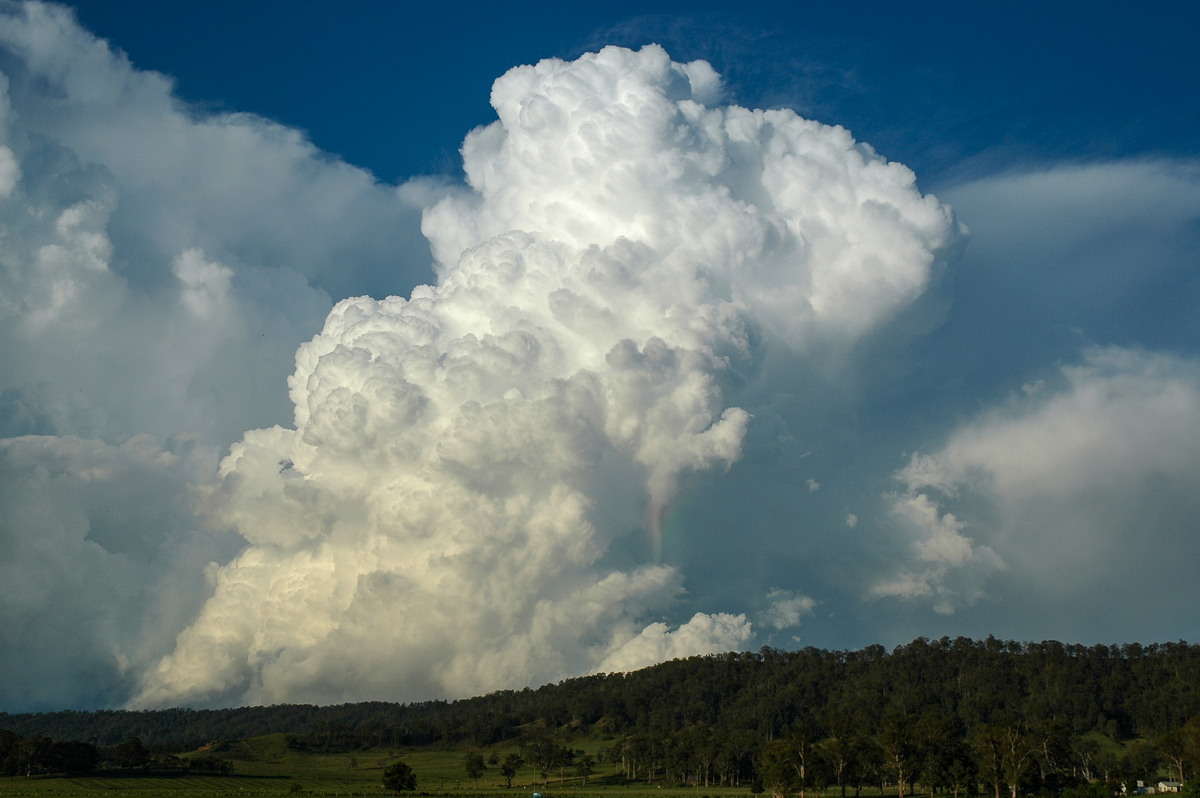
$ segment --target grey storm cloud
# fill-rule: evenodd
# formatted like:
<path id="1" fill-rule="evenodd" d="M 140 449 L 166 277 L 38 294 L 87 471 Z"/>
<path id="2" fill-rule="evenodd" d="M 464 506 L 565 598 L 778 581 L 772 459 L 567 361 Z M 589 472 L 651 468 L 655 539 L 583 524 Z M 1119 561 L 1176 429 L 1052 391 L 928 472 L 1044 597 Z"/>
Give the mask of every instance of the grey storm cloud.
<path id="1" fill-rule="evenodd" d="M 418 699 L 457 696 L 759 644 L 900 642 L 917 634 L 1138 636 L 1133 618 L 1156 612 L 1151 630 L 1173 638 L 1198 631 L 1183 613 L 1198 591 L 1179 576 L 1171 602 L 1107 590 L 1166 551 L 1195 555 L 1200 387 L 1194 334 L 1197 168 L 1168 161 L 1061 166 L 987 177 L 939 190 L 973 232 L 969 243 L 949 204 L 918 189 L 915 175 L 842 130 L 785 111 L 741 108 L 706 62 L 675 63 L 661 47 L 617 48 L 510 69 L 491 89 L 497 121 L 468 133 L 462 147 L 465 184 L 421 178 L 394 187 L 319 151 L 299 132 L 248 114 L 211 114 L 177 100 L 168 77 L 139 70 L 56 5 L 11 2 L 0 8 L 0 443 L 0 708 L 19 709 Z"/>

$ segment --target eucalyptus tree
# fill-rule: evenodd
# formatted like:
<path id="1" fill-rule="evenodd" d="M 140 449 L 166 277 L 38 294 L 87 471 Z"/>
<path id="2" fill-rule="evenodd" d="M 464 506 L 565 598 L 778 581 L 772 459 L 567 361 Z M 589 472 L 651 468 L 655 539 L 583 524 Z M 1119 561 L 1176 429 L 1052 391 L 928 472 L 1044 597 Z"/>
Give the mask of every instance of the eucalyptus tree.
<path id="1" fill-rule="evenodd" d="M 468 777 L 472 781 L 472 788 L 485 771 L 487 767 L 483 755 L 477 752 L 467 752 L 464 756 L 464 768 Z"/>

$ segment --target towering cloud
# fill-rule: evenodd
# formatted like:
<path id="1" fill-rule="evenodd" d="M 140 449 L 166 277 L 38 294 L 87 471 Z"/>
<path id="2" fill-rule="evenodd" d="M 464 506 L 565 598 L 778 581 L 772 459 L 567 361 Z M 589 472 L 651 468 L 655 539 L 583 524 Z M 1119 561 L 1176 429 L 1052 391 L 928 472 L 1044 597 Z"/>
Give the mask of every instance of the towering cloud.
<path id="1" fill-rule="evenodd" d="M 436 258 L 437 285 L 417 287 L 409 298 L 347 299 L 334 306 L 321 333 L 300 349 L 289 385 L 295 425 L 252 431 L 233 447 L 204 503 L 213 524 L 238 530 L 249 546 L 214 574 L 214 593 L 175 647 L 144 679 L 136 704 L 309 700 L 462 694 L 600 669 L 626 669 L 674 656 L 739 647 L 752 636 L 745 616 L 702 611 L 679 627 L 652 621 L 684 586 L 683 573 L 650 560 L 624 569 L 604 564 L 634 526 L 653 541 L 684 472 L 725 467 L 738 459 L 752 417 L 728 398 L 754 379 L 768 345 L 801 351 L 840 351 L 914 299 L 929 281 L 937 253 L 955 234 L 947 209 L 916 191 L 911 171 L 884 161 L 844 132 L 782 112 L 720 106 L 720 80 L 705 63 L 674 64 L 661 47 L 608 48 L 570 63 L 554 60 L 512 70 L 496 82 L 491 95 L 499 120 L 468 135 L 462 150 L 470 191 L 449 196 L 426 211 L 422 227 Z M 794 624 L 812 601 L 775 591 L 774 624 Z"/>

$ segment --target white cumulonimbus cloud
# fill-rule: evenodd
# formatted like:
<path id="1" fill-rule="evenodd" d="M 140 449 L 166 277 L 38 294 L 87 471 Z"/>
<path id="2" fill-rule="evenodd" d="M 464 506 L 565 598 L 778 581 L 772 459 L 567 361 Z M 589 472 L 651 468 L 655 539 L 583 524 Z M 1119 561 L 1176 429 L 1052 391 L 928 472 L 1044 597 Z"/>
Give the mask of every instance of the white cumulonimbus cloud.
<path id="1" fill-rule="evenodd" d="M 612 519 L 635 517 L 653 541 L 683 472 L 726 467 L 737 459 L 752 416 L 729 401 L 731 390 L 752 380 L 768 345 L 813 352 L 841 350 L 894 315 L 923 291 L 957 229 L 946 207 L 917 191 L 911 171 L 882 159 L 843 130 L 803 119 L 788 110 L 756 111 L 720 103 L 721 80 L 705 62 L 673 63 L 661 47 L 609 48 L 571 62 L 549 60 L 512 70 L 495 82 L 491 98 L 499 120 L 469 134 L 462 149 L 470 191 L 450 195 L 426 210 L 421 228 L 431 244 L 438 281 L 402 297 L 346 299 L 332 309 L 320 334 L 300 348 L 289 384 L 295 426 L 254 430 L 233 446 L 203 501 L 212 524 L 235 528 L 250 545 L 212 575 L 213 594 L 170 653 L 144 675 L 135 705 L 460 695 L 598 670 L 631 668 L 675 656 L 738 648 L 752 637 L 747 617 L 711 609 L 674 628 L 658 619 L 683 588 L 683 573 L 652 558 L 639 567 L 605 567 L 604 556 L 628 530 Z M 814 605 L 806 598 L 779 593 L 769 623 L 790 627 Z M 220 286 L 223 272 L 200 265 L 187 268 L 199 284 Z M 636 489 L 614 492 L 615 473 Z"/>

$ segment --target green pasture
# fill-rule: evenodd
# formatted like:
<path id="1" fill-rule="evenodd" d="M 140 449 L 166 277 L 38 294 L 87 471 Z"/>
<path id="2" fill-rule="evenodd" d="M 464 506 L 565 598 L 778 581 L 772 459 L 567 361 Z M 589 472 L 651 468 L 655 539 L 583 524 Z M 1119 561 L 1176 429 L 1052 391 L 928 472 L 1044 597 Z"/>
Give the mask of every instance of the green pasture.
<path id="1" fill-rule="evenodd" d="M 113 797 L 126 794 L 144 798 L 173 795 L 182 798 L 235 798 L 242 796 L 383 796 L 382 770 L 397 760 L 404 760 L 417 774 L 417 790 L 410 797 L 467 795 L 473 798 L 528 798 L 537 791 L 545 798 L 616 798 L 686 796 L 693 798 L 722 798 L 735 795 L 749 796 L 748 788 L 668 787 L 641 782 L 625 784 L 618 779 L 613 765 L 597 762 L 585 788 L 570 766 L 564 776 L 550 772 L 544 781 L 540 773 L 529 766 L 519 770 L 508 790 L 497 766 L 490 766 L 474 785 L 465 773 L 464 750 L 437 750 L 430 748 L 379 748 L 343 753 L 300 752 L 288 748 L 282 734 L 215 745 L 179 757 L 185 760 L 195 757 L 217 757 L 234 764 L 230 775 L 200 775 L 180 773 L 109 771 L 77 776 L 0 777 L 0 798 L 27 796 L 62 798 Z M 604 743 L 585 739 L 572 742 L 572 747 L 595 756 Z M 485 758 L 519 752 L 516 744 L 498 746 L 482 751 Z"/>

